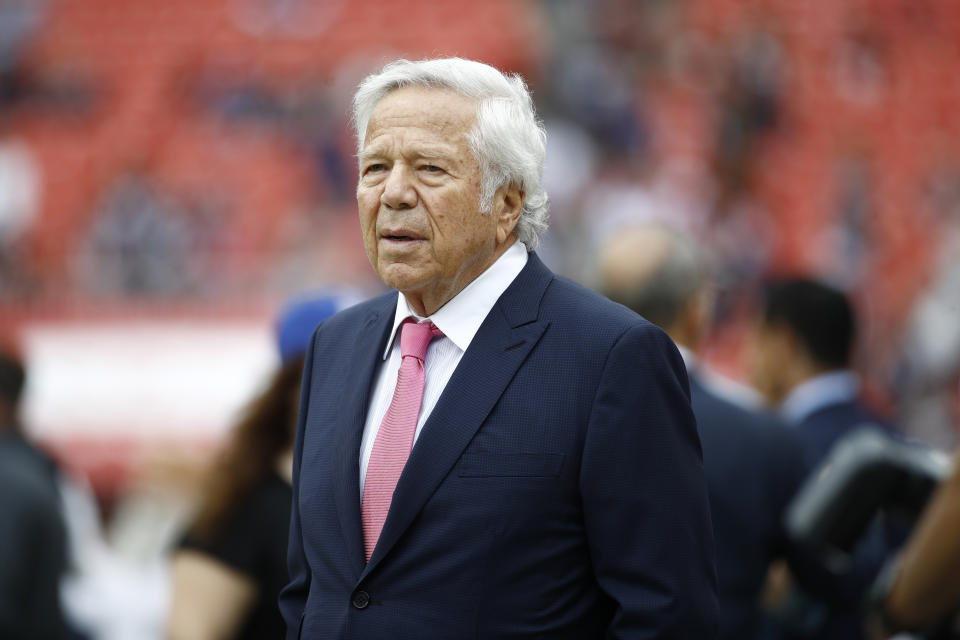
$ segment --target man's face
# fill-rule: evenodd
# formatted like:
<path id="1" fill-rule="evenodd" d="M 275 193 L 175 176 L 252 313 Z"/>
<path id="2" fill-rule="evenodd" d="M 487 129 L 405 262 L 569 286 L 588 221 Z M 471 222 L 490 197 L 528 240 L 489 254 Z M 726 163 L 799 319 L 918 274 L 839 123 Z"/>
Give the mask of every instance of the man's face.
<path id="1" fill-rule="evenodd" d="M 487 268 L 511 244 L 506 242 L 516 220 L 504 222 L 502 188 L 495 199 L 493 212 L 480 213 L 481 171 L 465 137 L 476 121 L 476 102 L 449 90 L 405 86 L 390 93 L 377 104 L 370 119 L 360 158 L 357 200 L 365 248 L 370 262 L 387 285 L 401 291 L 419 314 L 431 315 Z"/>

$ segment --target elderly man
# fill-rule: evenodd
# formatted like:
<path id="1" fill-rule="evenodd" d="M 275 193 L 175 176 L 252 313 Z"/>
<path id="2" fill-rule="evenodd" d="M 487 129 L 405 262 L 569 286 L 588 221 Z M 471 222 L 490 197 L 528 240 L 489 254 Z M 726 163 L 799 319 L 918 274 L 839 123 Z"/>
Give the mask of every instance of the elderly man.
<path id="1" fill-rule="evenodd" d="M 546 223 L 547 198 L 541 186 L 545 139 L 523 81 L 471 60 L 447 59 L 393 63 L 361 83 L 354 102 L 360 174 L 357 195 L 362 235 L 373 268 L 395 292 L 344 311 L 319 325 L 308 353 L 294 463 L 294 493 L 289 550 L 290 582 L 279 599 L 291 638 L 425 639 L 490 638 L 606 638 L 713 639 L 717 616 L 711 525 L 699 444 L 682 359 L 665 334 L 630 311 L 551 273 L 532 252 Z"/>

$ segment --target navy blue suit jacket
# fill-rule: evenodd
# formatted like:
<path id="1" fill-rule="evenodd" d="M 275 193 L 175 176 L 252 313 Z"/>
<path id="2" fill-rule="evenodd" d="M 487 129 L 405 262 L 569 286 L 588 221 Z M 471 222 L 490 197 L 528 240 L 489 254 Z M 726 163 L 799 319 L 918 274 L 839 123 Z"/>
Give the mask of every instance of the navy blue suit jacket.
<path id="1" fill-rule="evenodd" d="M 818 640 L 859 640 L 865 638 L 862 601 L 887 558 L 895 549 L 896 544 L 886 524 L 880 520 L 876 520 L 851 551 L 851 568 L 842 580 L 833 585 L 833 600 L 825 611 L 826 618 L 817 635 Z M 861 427 L 868 426 L 892 433 L 892 427 L 866 406 L 857 400 L 846 400 L 825 405 L 813 411 L 793 427 L 805 441 L 808 455 L 815 465 L 820 464 L 838 441 Z"/>
<path id="2" fill-rule="evenodd" d="M 820 462 L 840 439 L 850 434 L 859 427 L 871 426 L 890 433 L 894 430 L 873 411 L 859 401 L 851 400 L 826 405 L 817 409 L 806 416 L 797 424 L 796 428 L 806 442 L 810 453 L 816 463 Z"/>
<path id="3" fill-rule="evenodd" d="M 324 322 L 315 333 L 306 364 L 294 465 L 294 494 L 289 551 L 291 582 L 281 595 L 281 609 L 289 627 L 288 638 L 424 639 L 495 638 L 641 638 L 707 640 L 715 637 L 717 612 L 711 523 L 696 426 L 689 404 L 685 371 L 680 355 L 664 333 L 628 310 L 551 273 L 534 255 L 489 313 L 424 426 L 400 478 L 383 531 L 369 563 L 364 563 L 359 494 L 359 449 L 372 383 L 394 316 L 396 293 L 353 307 Z"/>
<path id="4" fill-rule="evenodd" d="M 694 371 L 690 376 L 692 406 L 700 429 L 716 544 L 720 610 L 720 640 L 750 640 L 759 636 L 762 623 L 758 602 L 770 562 L 778 558 L 786 559 L 801 580 L 808 580 L 804 570 L 807 563 L 798 547 L 790 543 L 783 524 L 783 513 L 810 470 L 804 455 L 804 444 L 797 433 L 788 429 L 771 416 L 743 408 L 719 396 L 702 383 Z"/>

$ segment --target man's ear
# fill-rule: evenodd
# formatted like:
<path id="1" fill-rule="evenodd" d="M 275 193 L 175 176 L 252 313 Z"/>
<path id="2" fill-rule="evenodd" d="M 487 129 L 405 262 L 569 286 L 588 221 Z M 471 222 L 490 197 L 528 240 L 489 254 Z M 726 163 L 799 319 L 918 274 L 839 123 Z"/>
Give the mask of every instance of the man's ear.
<path id="1" fill-rule="evenodd" d="M 514 182 L 499 188 L 495 194 L 494 200 L 493 213 L 497 220 L 497 245 L 506 242 L 513 232 L 522 213 L 525 192 Z"/>

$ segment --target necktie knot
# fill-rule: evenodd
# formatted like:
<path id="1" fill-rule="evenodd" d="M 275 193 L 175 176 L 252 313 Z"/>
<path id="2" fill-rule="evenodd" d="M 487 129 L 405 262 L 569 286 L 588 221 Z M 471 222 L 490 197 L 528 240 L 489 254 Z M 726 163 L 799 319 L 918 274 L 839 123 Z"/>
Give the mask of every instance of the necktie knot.
<path id="1" fill-rule="evenodd" d="M 401 328 L 400 344 L 402 357 L 413 356 L 422 361 L 424 360 L 428 345 L 435 336 L 443 334 L 432 322 L 418 323 L 411 321 L 405 321 Z"/>

